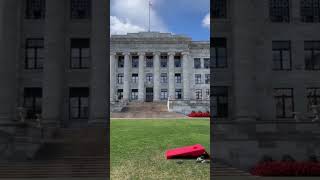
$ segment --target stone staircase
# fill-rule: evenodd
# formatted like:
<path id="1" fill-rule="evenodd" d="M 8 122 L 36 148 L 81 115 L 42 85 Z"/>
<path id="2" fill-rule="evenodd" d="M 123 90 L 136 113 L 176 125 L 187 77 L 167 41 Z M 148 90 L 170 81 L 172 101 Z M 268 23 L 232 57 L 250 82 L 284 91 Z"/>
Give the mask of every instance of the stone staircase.
<path id="1" fill-rule="evenodd" d="M 243 171 L 232 167 L 227 165 L 220 162 L 214 162 L 213 165 L 213 167 L 211 167 L 211 176 L 215 177 L 224 176 L 252 176 L 247 172 Z"/>
<path id="2" fill-rule="evenodd" d="M 75 177 L 79 178 L 92 177 L 108 177 L 108 161 L 106 132 L 105 128 L 80 128 L 76 129 L 58 129 L 53 139 L 47 140 L 37 153 L 34 159 L 22 162 L 20 161 L 0 162 L 0 178 L 68 178 Z"/>
<path id="3" fill-rule="evenodd" d="M 174 113 L 176 112 L 168 112 L 167 106 L 166 102 L 129 102 L 126 108 L 124 108 L 123 112 L 112 112 L 111 114 L 111 118 L 186 118 L 186 116 L 182 114 Z"/>

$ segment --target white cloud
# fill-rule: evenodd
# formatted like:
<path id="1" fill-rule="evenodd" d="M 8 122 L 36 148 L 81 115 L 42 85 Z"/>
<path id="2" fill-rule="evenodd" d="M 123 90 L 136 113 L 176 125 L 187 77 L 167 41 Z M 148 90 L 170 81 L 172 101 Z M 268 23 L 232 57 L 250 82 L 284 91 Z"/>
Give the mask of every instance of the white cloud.
<path id="1" fill-rule="evenodd" d="M 202 22 L 202 26 L 210 29 L 210 13 L 209 13 L 203 18 Z"/>
<path id="2" fill-rule="evenodd" d="M 117 18 L 119 17 L 114 16 L 110 16 L 110 34 L 115 35 L 123 35 L 129 33 L 134 33 L 143 31 L 147 31 L 144 28 L 133 24 L 129 21 L 129 19 L 124 20 Z"/>
<path id="3" fill-rule="evenodd" d="M 124 33 L 129 32 L 146 31 L 148 28 L 148 8 L 149 10 L 148 0 L 111 0 L 111 14 L 110 18 L 111 26 L 111 34 L 116 33 Z M 167 28 L 164 22 L 161 17 L 157 14 L 156 9 L 157 5 L 161 0 L 153 0 L 152 2 L 153 6 L 150 14 L 151 20 L 151 31 L 168 32 Z"/>

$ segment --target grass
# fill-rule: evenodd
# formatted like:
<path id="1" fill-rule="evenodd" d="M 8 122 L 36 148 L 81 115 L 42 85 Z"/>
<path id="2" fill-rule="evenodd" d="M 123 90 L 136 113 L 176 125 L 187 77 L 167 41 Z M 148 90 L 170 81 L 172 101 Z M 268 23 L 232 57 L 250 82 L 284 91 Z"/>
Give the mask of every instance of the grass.
<path id="1" fill-rule="evenodd" d="M 151 180 L 154 179 L 184 179 L 209 179 L 210 175 L 210 165 L 206 164 L 196 163 L 195 160 L 184 160 L 183 164 L 179 164 L 174 160 L 165 160 L 165 152 L 167 149 L 196 144 L 202 144 L 210 154 L 209 146 L 210 142 L 209 138 L 210 130 L 209 119 L 168 119 L 156 120 L 152 119 L 146 120 L 139 120 L 131 119 L 129 120 L 111 119 L 111 150 L 110 154 L 111 158 L 111 180 L 117 179 L 121 180 L 130 179 L 134 180 L 143 179 Z"/>

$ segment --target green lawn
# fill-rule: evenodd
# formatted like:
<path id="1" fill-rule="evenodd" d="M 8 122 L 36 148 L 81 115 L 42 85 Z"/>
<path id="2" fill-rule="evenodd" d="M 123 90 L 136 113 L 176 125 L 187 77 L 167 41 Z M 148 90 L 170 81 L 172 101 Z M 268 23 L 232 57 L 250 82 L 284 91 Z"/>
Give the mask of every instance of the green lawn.
<path id="1" fill-rule="evenodd" d="M 112 119 L 111 122 L 111 179 L 117 179 L 121 180 L 130 179 L 184 179 L 209 179 L 210 173 L 210 165 L 206 164 L 196 163 L 195 160 L 184 160 L 182 164 L 178 164 L 176 160 L 165 160 L 165 152 L 167 149 L 196 144 L 202 144 L 210 154 L 209 144 L 210 146 L 210 130 L 209 119 L 186 119 L 180 120 L 176 119 L 148 120 L 128 120 Z"/>

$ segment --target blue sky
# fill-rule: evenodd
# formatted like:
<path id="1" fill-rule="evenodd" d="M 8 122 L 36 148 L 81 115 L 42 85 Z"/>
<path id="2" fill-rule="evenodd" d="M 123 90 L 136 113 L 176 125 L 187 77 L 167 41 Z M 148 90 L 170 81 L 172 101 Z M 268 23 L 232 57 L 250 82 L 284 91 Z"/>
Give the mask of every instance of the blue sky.
<path id="1" fill-rule="evenodd" d="M 209 40 L 210 35 L 209 26 L 209 16 L 210 0 L 152 0 L 151 21 L 151 31 L 170 32 L 176 34 L 183 34 L 191 37 L 195 40 Z M 147 31 L 148 27 L 148 0 L 112 0 L 110 5 L 111 11 L 110 19 L 111 27 L 111 34 L 125 34 L 128 32 L 132 32 Z"/>

